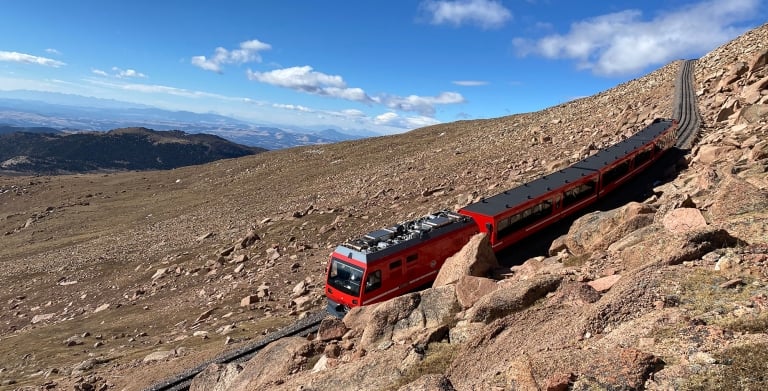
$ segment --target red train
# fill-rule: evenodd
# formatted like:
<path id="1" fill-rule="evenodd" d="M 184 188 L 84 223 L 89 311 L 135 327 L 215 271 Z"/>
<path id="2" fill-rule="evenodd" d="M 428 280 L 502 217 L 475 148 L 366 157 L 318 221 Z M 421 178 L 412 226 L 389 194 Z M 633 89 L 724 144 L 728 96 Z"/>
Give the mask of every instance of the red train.
<path id="1" fill-rule="evenodd" d="M 473 235 L 479 232 L 489 233 L 491 246 L 497 252 L 547 226 L 586 207 L 640 172 L 675 144 L 678 125 L 676 121 L 657 119 L 650 125 L 628 138 L 564 169 L 461 208 L 458 212 L 442 211 L 411 221 L 401 223 L 372 232 L 339 245 L 331 255 L 327 270 L 326 291 L 329 312 L 341 317 L 352 307 L 384 301 L 427 285 L 433 281 L 445 260 L 463 247 Z"/>

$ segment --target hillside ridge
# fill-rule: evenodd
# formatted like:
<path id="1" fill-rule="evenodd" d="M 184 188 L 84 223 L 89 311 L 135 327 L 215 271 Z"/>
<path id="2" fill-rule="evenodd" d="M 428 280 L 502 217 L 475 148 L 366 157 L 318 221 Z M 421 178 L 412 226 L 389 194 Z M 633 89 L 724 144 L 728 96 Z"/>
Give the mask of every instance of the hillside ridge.
<path id="1" fill-rule="evenodd" d="M 0 133 L 0 174 L 63 174 L 97 172 L 109 172 L 131 170 L 146 170 L 169 169 L 205 163 L 221 159 L 236 158 L 266 151 L 264 148 L 249 147 L 233 143 L 215 135 L 199 134 L 188 134 L 180 130 L 164 131 L 157 131 L 145 128 L 126 128 L 116 129 L 106 132 L 84 132 L 68 133 L 47 131 L 48 128 L 34 128 L 32 133 L 28 128 L 5 127 L 4 130 L 18 129 L 17 131 Z"/>

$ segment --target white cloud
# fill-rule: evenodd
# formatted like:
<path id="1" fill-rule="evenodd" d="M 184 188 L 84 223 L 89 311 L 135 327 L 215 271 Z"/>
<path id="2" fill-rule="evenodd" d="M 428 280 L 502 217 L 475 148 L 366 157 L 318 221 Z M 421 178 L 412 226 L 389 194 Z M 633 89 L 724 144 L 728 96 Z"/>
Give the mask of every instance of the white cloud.
<path id="1" fill-rule="evenodd" d="M 422 3 L 421 7 L 429 14 L 432 24 L 451 24 L 457 26 L 464 24 L 474 24 L 486 29 L 502 27 L 512 16 L 511 12 L 502 5 L 500 1 L 488 0 L 467 0 L 445 1 L 428 0 Z"/>
<path id="2" fill-rule="evenodd" d="M 240 64 L 252 62 L 261 62 L 261 57 L 259 52 L 271 49 L 271 45 L 255 39 L 254 40 L 246 41 L 240 43 L 240 49 L 235 49 L 230 51 L 221 47 L 217 47 L 213 56 L 209 58 L 205 56 L 194 56 L 190 59 L 192 64 L 206 70 L 221 73 L 221 65 L 226 64 Z"/>
<path id="3" fill-rule="evenodd" d="M 417 112 L 422 115 L 431 116 L 435 114 L 435 105 L 462 103 L 466 101 L 461 94 L 454 92 L 445 92 L 433 97 L 425 97 L 413 95 L 402 97 L 384 94 L 371 97 L 362 88 L 348 87 L 342 77 L 338 75 L 330 75 L 316 71 L 310 66 L 301 66 L 274 70 L 267 72 L 256 72 L 249 69 L 246 76 L 251 80 L 313 94 L 332 97 L 356 102 L 381 104 L 395 110 Z"/>
<path id="4" fill-rule="evenodd" d="M 92 68 L 91 71 L 94 74 L 105 77 L 111 77 L 123 79 L 130 78 L 147 78 L 147 75 L 144 74 L 133 69 L 122 69 L 118 67 L 112 67 L 111 69 L 112 73 L 111 74 L 106 71 L 100 69 Z"/>
<path id="5" fill-rule="evenodd" d="M 435 105 L 464 103 L 465 99 L 461 94 L 454 92 L 443 92 L 436 96 L 432 97 L 428 97 L 412 95 L 406 97 L 390 96 L 385 96 L 377 97 L 376 101 L 381 103 L 392 109 L 400 110 L 404 111 L 417 112 L 425 116 L 433 116 L 435 112 Z"/>
<path id="6" fill-rule="evenodd" d="M 249 69 L 246 76 L 251 80 L 286 88 L 314 94 L 361 102 L 366 102 L 370 101 L 370 97 L 361 88 L 348 88 L 342 77 L 337 75 L 330 75 L 315 71 L 309 66 L 287 68 L 279 69 L 267 72 L 255 72 Z"/>
<path id="7" fill-rule="evenodd" d="M 302 112 L 313 112 L 315 111 L 307 107 L 301 105 L 285 104 L 280 104 L 276 103 L 272 105 L 273 107 L 282 109 L 299 111 Z"/>
<path id="8" fill-rule="evenodd" d="M 392 112 L 389 112 L 379 115 L 374 118 L 374 122 L 379 125 L 388 124 L 398 119 L 399 117 L 400 116 L 396 113 Z"/>
<path id="9" fill-rule="evenodd" d="M 745 28 L 737 27 L 738 23 L 752 18 L 759 8 L 760 0 L 730 0 L 726 2 L 715 0 L 709 0 L 682 8 L 661 13 L 648 21 L 639 10 L 628 10 L 599 16 L 574 23 L 567 34 L 553 34 L 534 41 L 518 38 L 512 41 L 520 55 L 539 55 L 547 58 L 576 60 L 578 68 L 589 69 L 599 75 L 618 75 L 639 72 L 649 65 L 662 64 L 675 59 L 704 53 L 744 32 Z"/>
<path id="10" fill-rule="evenodd" d="M 61 55 L 61 52 L 56 49 L 52 48 L 48 48 L 44 50 L 49 54 L 60 55 Z"/>
<path id="11" fill-rule="evenodd" d="M 452 81 L 453 84 L 461 86 L 483 86 L 489 84 L 487 83 L 489 82 L 485 81 L 463 80 L 465 81 Z"/>
<path id="12" fill-rule="evenodd" d="M 64 62 L 59 61 L 44 57 L 36 56 L 24 53 L 4 51 L 0 51 L 0 61 L 13 62 L 23 63 L 30 64 L 34 64 L 53 67 L 60 67 L 66 65 Z"/>
<path id="13" fill-rule="evenodd" d="M 127 69 L 123 70 L 123 69 L 117 67 L 113 67 L 111 70 L 115 72 L 114 76 L 120 78 L 145 78 L 148 77 L 144 74 L 133 69 Z"/>
<path id="14" fill-rule="evenodd" d="M 346 109 L 339 112 L 343 115 L 347 117 L 365 117 L 366 115 L 365 113 L 359 110 L 355 109 Z"/>
<path id="15" fill-rule="evenodd" d="M 393 112 L 387 112 L 373 118 L 373 122 L 375 125 L 386 126 L 390 126 L 407 129 L 413 129 L 436 124 L 441 122 L 433 118 L 424 116 L 407 117 L 403 117 Z"/>
<path id="16" fill-rule="evenodd" d="M 89 83 L 100 86 L 109 88 L 129 91 L 133 91 L 150 94 L 163 94 L 196 99 L 201 98 L 212 98 L 227 101 L 241 102 L 250 101 L 250 99 L 239 97 L 232 97 L 203 91 L 199 91 L 161 85 L 130 83 L 126 83 L 119 81 L 106 81 L 102 79 L 84 79 Z"/>

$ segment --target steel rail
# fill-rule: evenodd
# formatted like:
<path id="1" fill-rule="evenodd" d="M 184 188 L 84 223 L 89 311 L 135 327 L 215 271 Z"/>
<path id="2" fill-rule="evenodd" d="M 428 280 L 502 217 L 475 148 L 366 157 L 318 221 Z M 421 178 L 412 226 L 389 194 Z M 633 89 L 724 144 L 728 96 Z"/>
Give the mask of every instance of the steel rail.
<path id="1" fill-rule="evenodd" d="M 685 150 L 690 150 L 698 138 L 701 121 L 694 86 L 694 70 L 695 60 L 687 60 L 681 66 L 676 84 L 675 93 L 674 113 L 673 118 L 679 122 L 676 147 Z"/>

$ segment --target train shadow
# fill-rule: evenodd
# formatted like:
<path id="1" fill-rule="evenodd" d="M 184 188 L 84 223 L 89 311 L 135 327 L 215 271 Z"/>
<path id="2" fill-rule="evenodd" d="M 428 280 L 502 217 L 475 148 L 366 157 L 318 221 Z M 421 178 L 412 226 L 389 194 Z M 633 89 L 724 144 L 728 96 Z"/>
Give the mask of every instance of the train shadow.
<path id="1" fill-rule="evenodd" d="M 559 221 L 543 230 L 505 249 L 496 255 L 501 266 L 508 267 L 519 265 L 533 257 L 547 255 L 551 243 L 560 236 L 567 233 L 573 222 L 578 218 L 586 214 L 597 211 L 608 211 L 622 206 L 630 202 L 642 202 L 654 195 L 654 188 L 663 184 L 673 181 L 679 173 L 679 168 L 684 156 L 690 151 L 676 148 L 672 148 L 640 174 L 622 185 L 614 191 L 582 211 Z"/>

